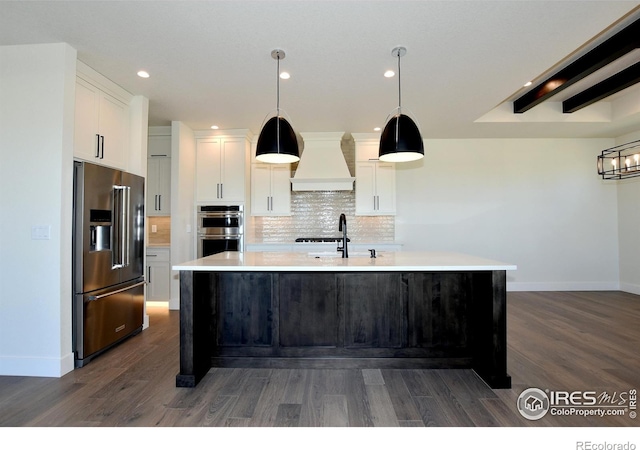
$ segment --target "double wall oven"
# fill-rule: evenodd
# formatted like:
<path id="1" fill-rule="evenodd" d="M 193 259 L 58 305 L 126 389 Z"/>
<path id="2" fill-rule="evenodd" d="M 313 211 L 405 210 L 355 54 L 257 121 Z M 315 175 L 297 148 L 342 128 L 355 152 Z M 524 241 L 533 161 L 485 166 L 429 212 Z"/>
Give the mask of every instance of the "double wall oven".
<path id="1" fill-rule="evenodd" d="M 226 251 L 243 251 L 244 245 L 244 228 L 243 205 L 237 205 L 224 206 L 216 205 L 200 205 L 197 209 L 197 257 L 199 258 Z"/>

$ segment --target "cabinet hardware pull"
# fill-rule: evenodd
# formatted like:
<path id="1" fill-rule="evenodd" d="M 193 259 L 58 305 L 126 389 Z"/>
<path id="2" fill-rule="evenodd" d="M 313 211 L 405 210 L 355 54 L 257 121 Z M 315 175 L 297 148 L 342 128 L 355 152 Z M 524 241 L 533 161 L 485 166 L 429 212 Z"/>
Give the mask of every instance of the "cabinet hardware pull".
<path id="1" fill-rule="evenodd" d="M 96 134 L 96 152 L 95 157 L 98 158 L 100 157 L 100 135 L 98 134 Z"/>
<path id="2" fill-rule="evenodd" d="M 104 159 L 104 143 L 105 139 L 104 135 L 101 135 L 101 152 L 100 159 Z"/>

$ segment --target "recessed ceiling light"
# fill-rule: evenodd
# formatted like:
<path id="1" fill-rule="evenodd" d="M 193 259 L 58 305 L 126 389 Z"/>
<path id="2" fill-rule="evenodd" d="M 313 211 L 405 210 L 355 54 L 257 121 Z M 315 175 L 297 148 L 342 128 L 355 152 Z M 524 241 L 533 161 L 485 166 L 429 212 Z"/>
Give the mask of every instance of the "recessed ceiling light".
<path id="1" fill-rule="evenodd" d="M 290 74 L 287 72 L 281 72 L 280 75 L 279 75 L 281 79 L 288 79 L 290 78 Z"/>
<path id="2" fill-rule="evenodd" d="M 377 132 L 377 131 L 381 131 L 381 127 L 375 127 L 373 130 Z"/>
<path id="3" fill-rule="evenodd" d="M 384 74 L 384 77 L 390 78 L 394 76 L 395 76 L 395 72 L 391 70 L 387 70 Z"/>
<path id="4" fill-rule="evenodd" d="M 529 86 L 533 84 L 531 83 L 533 82 L 529 81 L 525 83 L 524 86 L 524 87 L 528 87 Z"/>
<path id="5" fill-rule="evenodd" d="M 219 128 L 219 126 L 215 125 L 212 125 L 210 128 L 214 130 L 220 129 Z"/>
<path id="6" fill-rule="evenodd" d="M 137 75 L 142 78 L 149 78 L 149 73 L 143 70 L 137 72 Z"/>

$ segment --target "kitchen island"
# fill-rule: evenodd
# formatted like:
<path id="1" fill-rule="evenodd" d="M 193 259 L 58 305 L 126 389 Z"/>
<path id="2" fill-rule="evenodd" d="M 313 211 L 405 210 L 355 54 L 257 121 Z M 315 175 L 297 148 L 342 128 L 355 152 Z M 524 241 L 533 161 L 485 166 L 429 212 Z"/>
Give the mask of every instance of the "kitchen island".
<path id="1" fill-rule="evenodd" d="M 491 388 L 510 388 L 511 384 L 506 365 L 506 271 L 515 270 L 516 266 L 473 256 L 446 252 L 381 252 L 374 258 L 367 253 L 351 253 L 348 259 L 335 253 L 255 252 L 225 252 L 173 266 L 180 274 L 180 372 L 175 379 L 178 387 L 194 387 L 211 367 L 416 368 L 472 368 Z"/>

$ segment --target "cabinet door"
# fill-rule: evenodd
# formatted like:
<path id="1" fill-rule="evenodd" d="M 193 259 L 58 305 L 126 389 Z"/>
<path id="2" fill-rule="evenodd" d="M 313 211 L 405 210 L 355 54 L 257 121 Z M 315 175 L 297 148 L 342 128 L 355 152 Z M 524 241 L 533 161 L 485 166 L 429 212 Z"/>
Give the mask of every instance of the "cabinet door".
<path id="1" fill-rule="evenodd" d="M 395 163 L 390 163 L 376 162 L 376 178 L 375 182 L 376 202 L 376 213 L 380 215 L 394 215 L 396 212 L 396 199 L 395 176 Z"/>
<path id="2" fill-rule="evenodd" d="M 356 165 L 356 188 L 355 199 L 356 207 L 355 211 L 357 215 L 375 215 L 376 213 L 375 208 L 377 204 L 376 198 L 375 179 L 376 181 L 375 167 L 375 163 L 371 162 L 358 162 Z"/>
<path id="3" fill-rule="evenodd" d="M 251 170 L 251 214 L 255 216 L 266 216 L 270 214 L 271 198 L 271 169 L 269 164 L 253 164 Z"/>
<path id="4" fill-rule="evenodd" d="M 166 262 L 148 262 L 147 276 L 148 280 L 147 288 L 147 301 L 168 301 L 170 297 L 170 280 L 171 276 L 170 263 Z"/>
<path id="5" fill-rule="evenodd" d="M 99 121 L 100 125 L 99 132 L 103 139 L 101 153 L 103 163 L 111 167 L 126 169 L 125 157 L 127 153 L 128 137 L 128 106 L 107 94 L 102 93 L 100 100 L 100 104 Z"/>
<path id="6" fill-rule="evenodd" d="M 200 202 L 205 201 L 215 201 L 220 200 L 221 168 L 221 144 L 219 139 L 207 139 L 205 140 L 198 140 L 196 150 L 196 201 Z"/>
<path id="7" fill-rule="evenodd" d="M 158 136 L 148 136 L 148 157 L 171 157 L 171 136 L 167 135 Z"/>
<path id="8" fill-rule="evenodd" d="M 171 214 L 171 158 L 165 158 L 161 157 L 157 158 L 159 162 L 157 190 L 159 196 L 158 201 L 158 210 L 160 215 L 167 216 Z"/>
<path id="9" fill-rule="evenodd" d="M 147 249 L 146 255 L 147 265 L 146 279 L 147 283 L 147 300 L 152 301 L 168 301 L 170 297 L 170 281 L 171 277 L 170 260 L 170 250 L 167 248 L 157 248 L 155 249 Z"/>
<path id="10" fill-rule="evenodd" d="M 245 170 L 246 148 L 245 144 L 243 140 L 222 140 L 221 145 L 221 178 L 220 199 L 227 201 L 244 201 L 245 189 Z"/>
<path id="11" fill-rule="evenodd" d="M 147 189 L 146 216 L 166 216 L 170 215 L 170 200 L 171 162 L 171 158 L 161 157 L 156 157 L 152 158 L 148 158 L 147 169 Z"/>
<path id="12" fill-rule="evenodd" d="M 291 176 L 290 164 L 277 164 L 271 166 L 271 208 L 270 215 L 279 216 L 286 216 L 291 215 L 291 184 L 290 180 Z"/>
<path id="13" fill-rule="evenodd" d="M 100 93 L 99 89 L 79 78 L 76 82 L 75 105 L 74 156 L 81 159 L 91 161 L 97 159 L 100 155 L 98 146 L 99 144 L 98 132 L 99 126 L 99 111 Z"/>

